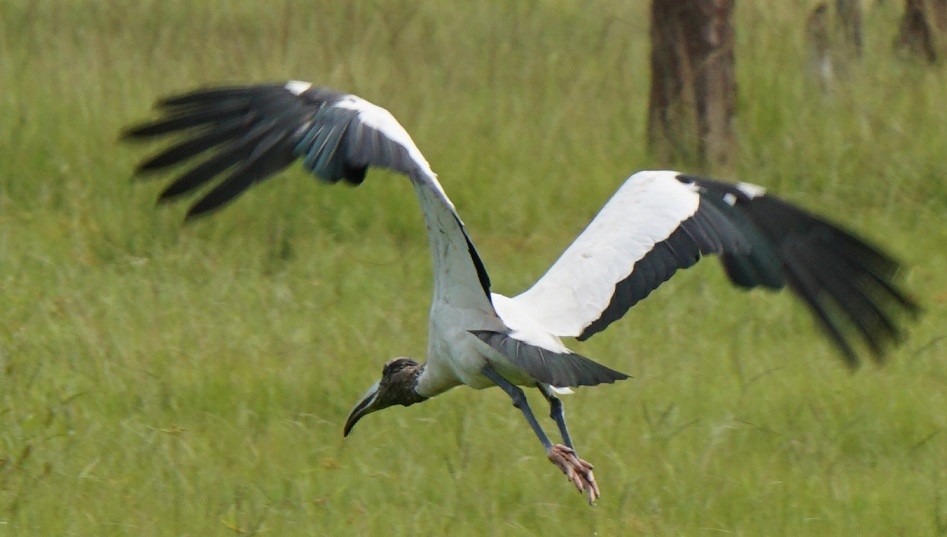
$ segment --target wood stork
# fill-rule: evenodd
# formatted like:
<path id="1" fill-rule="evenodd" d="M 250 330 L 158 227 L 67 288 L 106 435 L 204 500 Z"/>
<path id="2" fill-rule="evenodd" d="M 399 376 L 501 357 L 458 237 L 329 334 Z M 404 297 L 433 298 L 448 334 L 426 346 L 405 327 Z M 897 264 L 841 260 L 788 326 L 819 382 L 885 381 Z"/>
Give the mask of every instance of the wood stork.
<path id="1" fill-rule="evenodd" d="M 342 429 L 346 437 L 362 417 L 390 406 L 418 404 L 461 384 L 477 389 L 498 386 L 509 395 L 545 448 L 548 457 L 591 502 L 600 495 L 591 464 L 577 457 L 557 394 L 570 388 L 624 380 L 628 376 L 569 350 L 559 338 L 586 339 L 609 326 L 678 270 L 693 265 L 702 255 L 717 254 L 730 280 L 738 287 L 779 289 L 786 285 L 804 302 L 851 367 L 860 363 L 852 341 L 861 338 L 877 360 L 902 333 L 895 320 L 900 313 L 917 311 L 915 303 L 893 282 L 899 264 L 878 248 L 829 222 L 746 183 L 731 184 L 670 171 L 642 171 L 627 179 L 586 228 L 532 287 L 512 298 L 491 292 L 487 271 L 455 209 L 424 156 L 398 121 L 386 110 L 359 98 L 295 80 L 286 83 L 201 89 L 157 102 L 158 119 L 126 129 L 123 138 L 136 140 L 179 134 L 174 144 L 138 165 L 137 174 L 153 172 L 206 156 L 176 178 L 160 195 L 160 202 L 175 199 L 222 177 L 190 207 L 188 218 L 218 209 L 257 183 L 301 159 L 304 168 L 326 183 L 361 184 L 369 167 L 387 168 L 408 177 L 420 202 L 432 254 L 434 279 L 426 363 L 402 357 L 386 362 L 380 378 L 356 404 Z M 554 445 L 535 418 L 520 386 L 537 387 L 549 404 L 563 443 Z"/>

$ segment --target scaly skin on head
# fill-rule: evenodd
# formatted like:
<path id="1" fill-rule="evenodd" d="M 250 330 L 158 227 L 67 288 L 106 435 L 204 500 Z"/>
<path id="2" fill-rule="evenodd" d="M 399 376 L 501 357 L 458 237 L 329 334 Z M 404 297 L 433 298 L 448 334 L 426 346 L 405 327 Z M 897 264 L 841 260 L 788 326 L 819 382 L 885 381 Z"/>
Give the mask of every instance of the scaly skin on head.
<path id="1" fill-rule="evenodd" d="M 427 399 L 416 392 L 416 387 L 424 366 L 409 358 L 400 357 L 391 360 L 384 365 L 381 379 L 372 386 L 353 409 L 348 418 L 344 427 L 343 434 L 347 436 L 358 421 L 367 414 L 398 404 L 406 406 L 421 402 Z"/>

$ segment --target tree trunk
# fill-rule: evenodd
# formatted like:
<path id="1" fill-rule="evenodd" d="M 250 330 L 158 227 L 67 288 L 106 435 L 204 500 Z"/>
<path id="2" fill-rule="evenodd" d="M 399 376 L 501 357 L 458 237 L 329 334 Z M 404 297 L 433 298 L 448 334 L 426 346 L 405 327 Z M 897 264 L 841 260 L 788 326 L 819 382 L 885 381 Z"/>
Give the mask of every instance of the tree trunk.
<path id="1" fill-rule="evenodd" d="M 898 35 L 895 40 L 895 48 L 914 56 L 921 56 L 930 64 L 936 63 L 937 58 L 935 42 L 934 27 L 943 30 L 947 22 L 947 3 L 942 0 L 933 0 L 929 2 L 922 0 L 906 0 L 904 13 L 899 28 Z M 930 23 L 933 14 L 934 26 Z"/>
<path id="2" fill-rule="evenodd" d="M 836 0 L 836 10 L 838 17 L 837 21 L 838 29 L 844 44 L 846 55 L 862 58 L 864 46 L 862 28 L 862 15 L 861 0 Z"/>
<path id="3" fill-rule="evenodd" d="M 648 132 L 649 149 L 665 164 L 680 161 L 702 165 L 725 165 L 732 159 L 734 148 L 733 119 L 736 93 L 732 17 L 735 0 L 652 0 L 651 38 L 652 42 L 651 63 L 652 76 L 649 109 Z"/>
<path id="4" fill-rule="evenodd" d="M 934 22 L 937 29 L 943 32 L 947 31 L 947 0 L 930 0 L 931 9 L 933 13 Z"/>
<path id="5" fill-rule="evenodd" d="M 805 33 L 809 51 L 809 70 L 811 75 L 817 79 L 823 92 L 828 92 L 834 78 L 834 63 L 832 57 L 829 30 L 829 9 L 827 3 L 821 2 L 814 7 L 807 18 L 805 28 Z"/>

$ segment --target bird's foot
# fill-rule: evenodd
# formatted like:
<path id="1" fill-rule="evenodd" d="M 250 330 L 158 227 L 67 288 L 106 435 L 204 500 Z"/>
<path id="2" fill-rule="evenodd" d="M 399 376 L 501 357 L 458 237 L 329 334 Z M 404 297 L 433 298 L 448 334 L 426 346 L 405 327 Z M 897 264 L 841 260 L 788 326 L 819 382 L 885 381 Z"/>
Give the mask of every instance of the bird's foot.
<path id="1" fill-rule="evenodd" d="M 590 504 L 595 502 L 600 496 L 599 489 L 592 472 L 593 468 L 592 464 L 577 457 L 575 450 L 561 444 L 555 444 L 547 451 L 548 459 L 557 466 L 577 488 L 580 492 L 586 494 Z"/>

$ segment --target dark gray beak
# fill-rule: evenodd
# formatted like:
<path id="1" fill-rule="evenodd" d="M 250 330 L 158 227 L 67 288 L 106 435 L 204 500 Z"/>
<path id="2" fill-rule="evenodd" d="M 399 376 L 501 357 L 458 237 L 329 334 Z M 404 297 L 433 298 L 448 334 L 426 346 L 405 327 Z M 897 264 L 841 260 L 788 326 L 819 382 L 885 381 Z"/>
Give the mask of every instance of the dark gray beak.
<path id="1" fill-rule="evenodd" d="M 379 409 L 377 405 L 378 396 L 378 392 L 380 381 L 377 382 L 368 390 L 360 401 L 353 409 L 349 415 L 343 429 L 343 435 L 347 436 L 358 421 L 363 417 Z"/>

